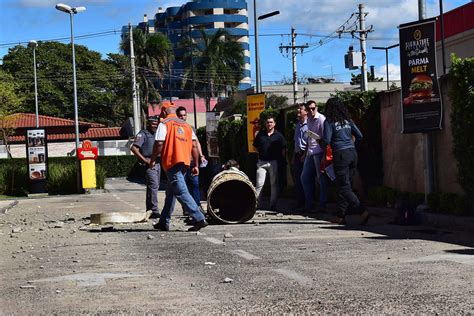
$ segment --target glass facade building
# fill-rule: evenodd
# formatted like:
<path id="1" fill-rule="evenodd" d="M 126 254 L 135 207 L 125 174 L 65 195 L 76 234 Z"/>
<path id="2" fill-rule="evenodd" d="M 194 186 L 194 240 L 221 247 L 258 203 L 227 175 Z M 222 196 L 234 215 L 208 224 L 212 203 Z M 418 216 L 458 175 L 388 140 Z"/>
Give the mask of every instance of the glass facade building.
<path id="1" fill-rule="evenodd" d="M 211 34 L 219 29 L 224 29 L 240 43 L 244 50 L 244 60 L 245 64 L 244 69 L 243 78 L 240 83 L 239 89 L 246 89 L 251 87 L 250 71 L 249 33 L 247 4 L 246 0 L 195 0 L 178 7 L 170 7 L 165 9 L 159 8 L 153 19 L 149 19 L 145 14 L 143 21 L 136 26 L 148 33 L 160 32 L 166 34 L 173 46 L 173 51 L 175 59 L 171 68 L 171 80 L 164 80 L 161 94 L 164 98 L 169 96 L 168 90 L 171 83 L 172 96 L 180 96 L 181 82 L 180 76 L 183 74 L 184 70 L 182 58 L 184 50 L 179 44 L 184 36 L 190 34 L 193 39 L 199 42 L 200 34 L 199 29 L 202 28 L 207 32 Z M 123 27 L 122 36 L 128 32 L 127 27 Z"/>

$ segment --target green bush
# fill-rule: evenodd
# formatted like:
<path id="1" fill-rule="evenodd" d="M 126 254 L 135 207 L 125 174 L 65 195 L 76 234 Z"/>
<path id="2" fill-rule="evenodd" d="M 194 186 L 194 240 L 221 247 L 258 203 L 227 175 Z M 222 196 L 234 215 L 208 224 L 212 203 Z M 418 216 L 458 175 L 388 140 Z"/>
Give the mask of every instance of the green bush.
<path id="1" fill-rule="evenodd" d="M 474 143 L 472 140 L 472 132 L 474 129 L 474 58 L 459 59 L 453 53 L 452 58 L 452 66 L 449 74 L 451 84 L 449 94 L 452 101 L 452 108 L 451 121 L 453 137 L 454 155 L 457 161 L 458 173 L 458 180 L 465 192 L 469 203 L 470 208 L 474 208 Z M 443 202 L 447 197 L 443 197 Z"/>
<path id="2" fill-rule="evenodd" d="M 28 191 L 27 171 L 26 160 L 21 158 L 21 164 L 19 164 L 19 158 L 12 162 L 12 159 L 4 159 L 0 165 L 0 194 L 12 196 L 26 196 Z"/>
<path id="3" fill-rule="evenodd" d="M 393 207 L 397 198 L 399 194 L 400 193 L 396 190 L 388 187 L 381 186 L 377 186 L 379 187 L 375 187 L 369 188 L 368 193 L 368 201 L 375 205 L 386 207 L 386 206 Z"/>
<path id="4" fill-rule="evenodd" d="M 433 192 L 429 194 L 427 199 L 428 201 L 428 205 L 429 209 L 433 212 L 439 212 L 440 210 L 440 197 L 441 193 L 437 192 Z"/>
<path id="5" fill-rule="evenodd" d="M 97 165 L 96 168 L 96 188 L 99 189 L 105 189 L 105 180 L 107 176 L 106 170 L 103 167 L 99 165 Z"/>
<path id="6" fill-rule="evenodd" d="M 72 194 L 77 193 L 77 170 L 75 160 L 64 160 L 62 161 L 50 162 L 48 168 L 48 174 L 47 183 L 48 193 L 53 195 L 58 194 Z"/>
<path id="7" fill-rule="evenodd" d="M 136 158 L 132 155 L 133 156 L 127 155 L 120 155 L 118 156 L 99 156 L 96 161 L 96 166 L 103 168 L 107 177 L 126 177 L 132 168 L 136 161 Z"/>
<path id="8" fill-rule="evenodd" d="M 48 169 L 47 186 L 49 194 L 72 194 L 77 193 L 77 184 L 76 161 L 75 157 L 50 157 L 48 160 Z M 29 183 L 27 171 L 26 159 L 22 158 L 16 158 L 12 159 L 2 159 L 0 165 L 0 194 L 12 196 L 26 196 L 28 193 L 28 187 Z M 105 189 L 105 177 L 126 177 L 136 159 L 131 156 L 103 156 L 96 159 L 96 184 L 98 189 Z"/>

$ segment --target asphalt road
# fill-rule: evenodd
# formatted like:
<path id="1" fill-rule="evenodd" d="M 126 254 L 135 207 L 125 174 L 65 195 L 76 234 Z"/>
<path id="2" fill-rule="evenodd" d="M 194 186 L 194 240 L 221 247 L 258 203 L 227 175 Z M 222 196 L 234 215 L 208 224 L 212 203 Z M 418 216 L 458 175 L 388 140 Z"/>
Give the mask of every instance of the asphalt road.
<path id="1" fill-rule="evenodd" d="M 348 227 L 335 226 L 324 220 L 305 216 L 258 212 L 252 221 L 241 225 L 210 225 L 198 233 L 187 232 L 179 209 L 175 214 L 171 232 L 154 231 L 151 222 L 121 225 L 87 226 L 89 214 L 102 212 L 144 210 L 144 187 L 119 179 L 108 181 L 109 193 L 87 195 L 20 200 L 18 204 L 0 216 L 0 245 L 2 252 L 0 260 L 0 314 L 7 314 L 171 314 L 271 314 L 291 313 L 426 314 L 474 314 L 474 239 L 472 234 L 417 226 L 398 226 L 387 224 L 391 219 L 383 214 L 375 214 L 367 226 L 356 226 L 357 218 L 350 218 Z"/>

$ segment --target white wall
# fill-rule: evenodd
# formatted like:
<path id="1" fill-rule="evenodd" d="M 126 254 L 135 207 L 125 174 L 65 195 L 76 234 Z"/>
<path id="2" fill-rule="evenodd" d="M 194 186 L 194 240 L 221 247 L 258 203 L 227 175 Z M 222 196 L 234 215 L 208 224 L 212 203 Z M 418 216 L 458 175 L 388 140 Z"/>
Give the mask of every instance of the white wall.
<path id="1" fill-rule="evenodd" d="M 131 154 L 130 150 L 131 140 L 111 140 L 107 141 L 92 141 L 93 146 L 97 146 L 99 150 L 99 156 L 128 155 Z M 54 142 L 50 142 L 48 145 L 48 157 L 62 157 L 70 155 L 74 152 L 75 146 L 75 142 L 64 142 L 58 143 Z M 14 144 L 10 146 L 11 153 L 13 158 L 26 158 L 26 150 L 24 144 Z M 7 158 L 6 150 L 4 145 L 0 145 L 0 158 Z"/>

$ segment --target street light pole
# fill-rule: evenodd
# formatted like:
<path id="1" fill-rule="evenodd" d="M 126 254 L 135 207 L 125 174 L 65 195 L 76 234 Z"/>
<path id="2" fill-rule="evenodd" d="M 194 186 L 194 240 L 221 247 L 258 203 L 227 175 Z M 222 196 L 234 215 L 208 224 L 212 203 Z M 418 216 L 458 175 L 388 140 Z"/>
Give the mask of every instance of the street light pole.
<path id="1" fill-rule="evenodd" d="M 258 35 L 258 25 L 257 21 L 265 19 L 275 15 L 279 15 L 280 11 L 275 11 L 259 16 L 257 20 L 257 15 L 256 0 L 254 0 L 254 26 L 255 48 L 255 58 L 256 80 L 256 93 L 261 93 L 262 89 L 261 84 L 261 76 L 260 65 L 259 56 Z"/>
<path id="2" fill-rule="evenodd" d="M 71 39 L 72 53 L 73 75 L 73 84 L 74 106 L 74 111 L 75 133 L 75 138 L 76 158 L 79 147 L 79 130 L 78 113 L 77 90 L 76 74 L 75 51 L 74 43 L 73 24 L 73 15 L 86 10 L 86 7 L 71 7 L 65 4 L 60 3 L 56 5 L 56 9 L 63 12 L 68 13 L 70 17 L 70 27 Z M 77 167 L 77 188 L 79 192 L 81 185 L 80 163 L 78 159 L 76 159 Z"/>
<path id="3" fill-rule="evenodd" d="M 35 97 L 35 116 L 36 128 L 40 127 L 39 126 L 39 119 L 38 100 L 37 81 L 37 74 L 36 67 L 37 69 L 36 58 L 36 48 L 38 44 L 35 40 L 30 40 L 29 45 L 33 50 L 33 61 L 34 77 Z"/>
<path id="4" fill-rule="evenodd" d="M 194 126 L 197 131 L 197 114 L 196 105 L 195 88 L 195 84 L 194 65 L 194 58 L 193 54 L 194 46 L 193 48 L 192 30 L 192 26 L 190 25 L 188 29 L 188 33 L 190 44 L 191 64 L 192 87 L 193 101 L 194 122 Z"/>
<path id="5" fill-rule="evenodd" d="M 389 77 L 388 60 L 388 50 L 392 48 L 398 47 L 399 45 L 400 44 L 396 44 L 386 47 L 372 47 L 372 49 L 381 50 L 385 50 L 386 60 L 386 67 L 387 85 L 387 90 L 389 90 Z"/>

